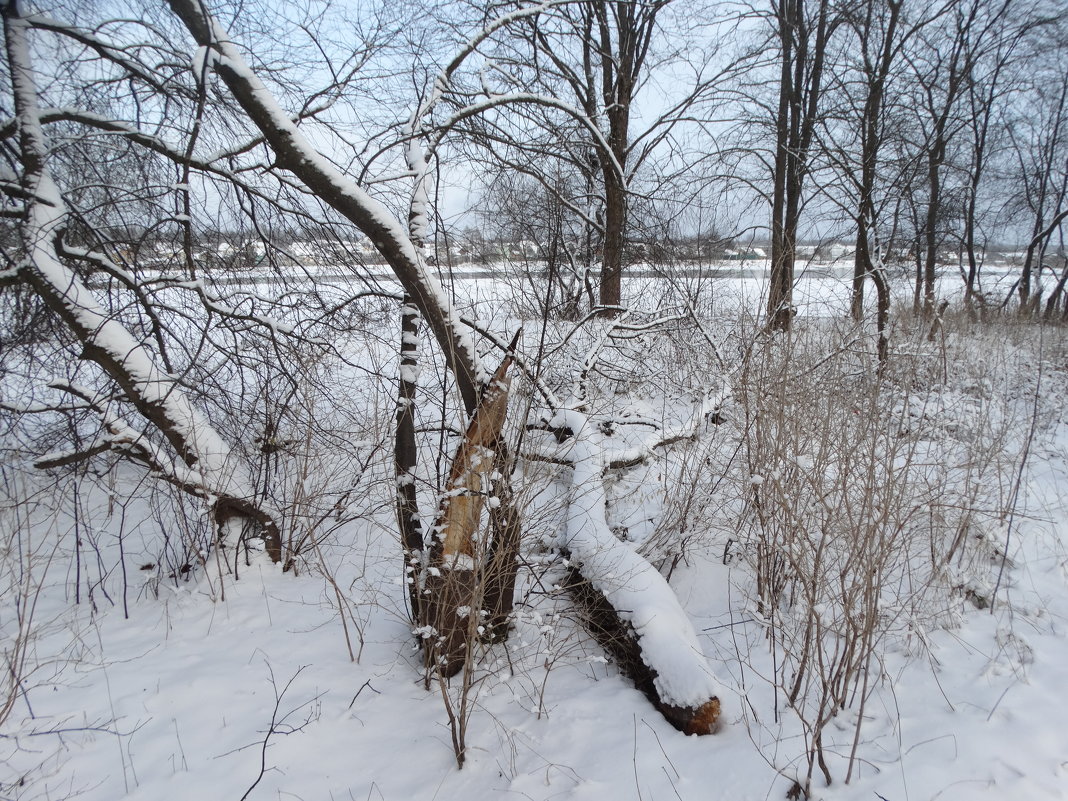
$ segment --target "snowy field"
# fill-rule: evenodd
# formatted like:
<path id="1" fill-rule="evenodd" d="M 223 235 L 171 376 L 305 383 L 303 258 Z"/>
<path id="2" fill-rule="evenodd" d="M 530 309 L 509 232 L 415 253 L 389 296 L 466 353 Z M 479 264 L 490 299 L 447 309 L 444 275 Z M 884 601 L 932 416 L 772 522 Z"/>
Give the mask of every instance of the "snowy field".
<path id="1" fill-rule="evenodd" d="M 871 332 L 845 324 L 850 274 L 844 269 L 800 278 L 796 342 L 753 342 L 764 279 L 754 275 L 632 279 L 625 290 L 638 306 L 678 308 L 685 296 L 702 323 L 622 344 L 611 358 L 633 379 L 606 374 L 590 408 L 614 419 L 656 420 L 663 431 L 686 422 L 708 387 L 725 382 L 730 400 L 690 438 L 605 476 L 612 528 L 666 575 L 693 623 L 721 691 L 722 725 L 711 737 L 683 736 L 666 722 L 585 633 L 566 594 L 553 590 L 562 570 L 552 542 L 561 520 L 566 468 L 533 461 L 523 465 L 516 481 L 526 515 L 515 629 L 506 645 L 485 650 L 465 700 L 466 764 L 457 770 L 445 701 L 458 710 L 456 689 L 427 683 L 407 618 L 390 481 L 394 321 L 369 314 L 366 337 L 344 343 L 347 367 L 326 368 L 337 406 L 320 411 L 325 434 L 263 470 L 279 483 L 300 484 L 309 499 L 341 483 L 350 488 L 298 569 L 284 574 L 261 553 L 218 553 L 197 521 L 197 504 L 156 486 L 135 466 L 101 461 L 85 471 L 33 472 L 30 435 L 9 426 L 5 450 L 0 625 L 6 671 L 15 681 L 0 735 L 0 799 L 278 799 L 380 801 L 475 799 L 690 801 L 785 799 L 809 778 L 812 798 L 965 801 L 1068 799 L 1068 735 L 1062 719 L 1068 698 L 1068 342 L 1062 329 L 999 323 L 977 328 L 954 319 L 935 337 L 895 315 L 892 377 L 874 383 Z M 522 291 L 501 280 L 460 279 L 454 285 L 468 316 L 507 336 L 528 313 Z M 833 681 L 838 639 L 860 607 L 838 604 L 865 580 L 872 612 L 843 710 L 821 707 L 821 680 Z M 867 468 L 877 502 L 854 517 L 849 436 L 874 431 L 882 463 Z M 877 577 L 850 538 L 854 519 L 880 533 Z M 567 386 L 576 358 L 563 344 L 541 376 L 555 387 Z M 825 637 L 796 676 L 798 637 L 811 622 Z M 619 454 L 642 448 L 643 423 L 606 434 Z M 762 570 L 784 582 L 773 611 L 757 586 Z M 753 500 L 775 486 L 786 518 Z M 540 324 L 527 320 L 522 351 L 538 351 Z M 865 422 L 873 409 L 892 421 L 893 438 Z M 762 549 L 772 529 L 790 568 Z M 434 443 L 452 440 L 426 433 L 424 454 L 434 470 Z M 427 395 L 439 394 L 433 362 L 424 369 Z M 596 331 L 567 343 L 588 350 Z M 806 585 L 805 565 L 828 581 Z M 815 552 L 844 555 L 821 563 Z M 784 455 L 783 442 L 806 443 Z"/>

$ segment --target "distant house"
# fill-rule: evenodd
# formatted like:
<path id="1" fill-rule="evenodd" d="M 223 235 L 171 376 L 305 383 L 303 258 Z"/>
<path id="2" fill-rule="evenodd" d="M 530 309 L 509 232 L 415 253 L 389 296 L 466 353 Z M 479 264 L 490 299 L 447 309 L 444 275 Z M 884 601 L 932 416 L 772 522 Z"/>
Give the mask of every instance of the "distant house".
<path id="1" fill-rule="evenodd" d="M 840 242 L 834 242 L 830 243 L 822 244 L 815 251 L 815 257 L 820 260 L 833 262 L 852 257 L 855 251 L 855 246 Z"/>
<path id="2" fill-rule="evenodd" d="M 530 240 L 521 240 L 507 243 L 508 253 L 511 258 L 537 258 L 540 254 L 540 248 L 536 243 Z"/>
<path id="3" fill-rule="evenodd" d="M 749 248 L 741 250 L 731 250 L 729 249 L 725 251 L 725 258 L 730 261 L 738 261 L 761 260 L 767 259 L 766 252 L 760 248 Z"/>

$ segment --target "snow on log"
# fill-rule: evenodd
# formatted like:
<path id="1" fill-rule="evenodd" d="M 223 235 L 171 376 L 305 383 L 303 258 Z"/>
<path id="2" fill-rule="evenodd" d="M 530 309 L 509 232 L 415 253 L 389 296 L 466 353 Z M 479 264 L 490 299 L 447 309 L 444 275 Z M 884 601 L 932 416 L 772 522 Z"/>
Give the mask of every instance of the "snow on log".
<path id="1" fill-rule="evenodd" d="M 576 569 L 572 571 L 572 593 L 586 611 L 593 633 L 616 658 L 621 668 L 675 727 L 689 734 L 705 734 L 713 732 L 720 713 L 717 687 L 692 625 L 665 579 L 642 557 L 613 534 L 606 523 L 601 434 L 580 411 L 562 409 L 552 423 L 574 432 L 571 454 L 574 471 L 562 547 L 570 553 Z"/>

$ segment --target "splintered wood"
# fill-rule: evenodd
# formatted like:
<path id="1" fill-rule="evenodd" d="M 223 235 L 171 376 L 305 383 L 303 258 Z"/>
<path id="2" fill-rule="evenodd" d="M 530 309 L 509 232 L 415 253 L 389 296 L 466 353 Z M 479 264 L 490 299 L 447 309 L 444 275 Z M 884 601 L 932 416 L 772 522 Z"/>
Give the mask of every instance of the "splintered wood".
<path id="1" fill-rule="evenodd" d="M 484 488 L 493 469 L 498 442 L 506 418 L 510 380 L 507 373 L 513 359 L 509 353 L 495 372 L 472 417 L 452 464 L 446 494 L 435 528 L 440 560 L 457 562 L 456 555 L 475 556 L 475 537 L 487 496 Z"/>
<path id="2" fill-rule="evenodd" d="M 501 434 L 507 413 L 510 380 L 507 374 L 512 361 L 511 352 L 519 337 L 518 331 L 507 354 L 488 384 L 472 417 L 453 461 L 445 495 L 436 524 L 425 581 L 426 612 L 425 623 L 432 628 L 425 653 L 428 666 L 435 666 L 446 676 L 454 675 L 464 666 L 468 643 L 481 634 L 484 600 L 487 590 L 483 567 L 487 549 L 479 546 L 477 535 L 497 459 Z"/>

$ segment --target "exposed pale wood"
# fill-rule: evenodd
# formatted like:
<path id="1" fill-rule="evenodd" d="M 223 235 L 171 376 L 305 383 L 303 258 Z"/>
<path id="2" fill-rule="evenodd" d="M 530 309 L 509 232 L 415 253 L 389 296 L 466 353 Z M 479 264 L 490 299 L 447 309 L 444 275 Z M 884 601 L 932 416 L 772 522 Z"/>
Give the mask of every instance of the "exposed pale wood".
<path id="1" fill-rule="evenodd" d="M 502 598 L 504 593 L 514 591 L 514 580 L 498 571 L 515 571 L 514 553 L 518 548 L 518 520 L 499 505 L 490 511 L 500 544 L 489 555 L 476 538 L 488 495 L 485 488 L 504 483 L 503 497 L 498 497 L 498 505 L 510 504 L 511 496 L 506 481 L 490 479 L 496 467 L 501 466 L 500 439 L 507 413 L 510 382 L 508 372 L 519 335 L 517 331 L 504 359 L 483 392 L 452 463 L 446 491 L 435 527 L 423 589 L 425 614 L 424 624 L 433 630 L 425 648 L 426 664 L 448 677 L 457 674 L 466 662 L 468 645 L 479 636 L 483 607 L 490 605 L 489 616 L 482 630 L 502 634 L 508 623 L 501 619 L 500 609 L 511 602 Z"/>
<path id="2" fill-rule="evenodd" d="M 474 537 L 486 499 L 483 489 L 484 481 L 493 470 L 497 445 L 506 418 L 510 380 L 507 373 L 512 361 L 510 350 L 488 384 L 472 417 L 452 464 L 445 498 L 435 527 L 436 545 L 431 554 L 434 562 L 459 554 L 473 557 L 475 553 Z"/>

